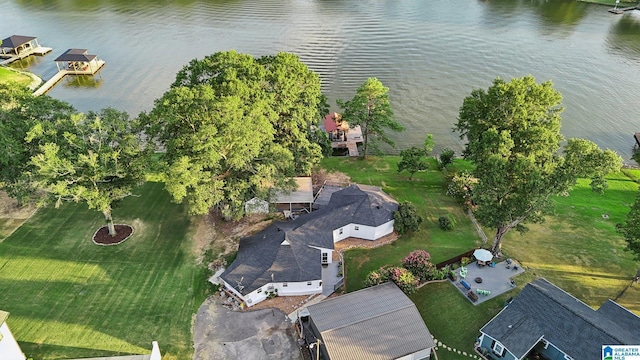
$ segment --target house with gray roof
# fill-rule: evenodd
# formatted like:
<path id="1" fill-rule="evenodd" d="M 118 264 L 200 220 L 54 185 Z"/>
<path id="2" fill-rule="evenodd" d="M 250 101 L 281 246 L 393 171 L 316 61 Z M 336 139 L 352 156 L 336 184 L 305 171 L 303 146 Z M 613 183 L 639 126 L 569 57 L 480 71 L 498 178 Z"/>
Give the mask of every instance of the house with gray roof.
<path id="1" fill-rule="evenodd" d="M 389 282 L 325 300 L 308 306 L 309 318 L 305 331 L 305 339 L 310 348 L 314 360 L 321 354 L 323 359 L 338 360 L 352 360 L 429 359 L 435 344 L 432 336 L 413 302 L 392 282 Z"/>
<path id="2" fill-rule="evenodd" d="M 331 284 L 323 283 L 323 275 L 327 269 L 337 268 L 339 258 L 333 255 L 334 243 L 353 237 L 374 241 L 393 232 L 393 216 L 398 204 L 378 187 L 352 185 L 332 194 L 328 204 L 309 214 L 304 214 L 293 220 L 275 223 L 255 235 L 241 239 L 236 260 L 219 276 L 225 288 L 249 307 L 273 295 L 286 296 L 307 295 L 333 292 L 333 286 L 338 279 L 335 273 L 330 279 Z"/>
<path id="3" fill-rule="evenodd" d="M 517 297 L 480 330 L 481 334 L 477 346 L 478 350 L 487 354 L 488 359 L 525 359 L 538 353 L 543 359 L 578 360 L 601 360 L 602 345 L 640 345 L 640 317 L 611 300 L 604 303 L 597 311 L 545 279 L 541 278 L 528 283 Z"/>

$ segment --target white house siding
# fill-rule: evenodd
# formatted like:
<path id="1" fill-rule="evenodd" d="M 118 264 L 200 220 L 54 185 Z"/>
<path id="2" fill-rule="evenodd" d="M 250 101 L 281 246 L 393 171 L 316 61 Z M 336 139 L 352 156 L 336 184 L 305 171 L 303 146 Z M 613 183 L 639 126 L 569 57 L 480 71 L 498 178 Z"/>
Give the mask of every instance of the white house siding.
<path id="1" fill-rule="evenodd" d="M 332 263 L 333 261 L 332 259 L 333 249 L 322 248 L 313 246 L 309 246 L 316 249 L 317 249 L 321 251 L 321 256 L 320 260 L 322 263 L 322 254 L 326 253 L 327 255 L 327 263 Z"/>
<path id="2" fill-rule="evenodd" d="M 5 322 L 0 327 L 0 359 L 5 360 L 25 360 L 26 358 L 12 334 L 9 328 Z"/>
<path id="3" fill-rule="evenodd" d="M 277 296 L 292 296 L 318 294 L 322 292 L 322 280 L 314 280 L 309 282 L 289 282 L 285 288 L 284 283 L 270 283 L 263 286 L 246 295 L 242 296 L 247 306 L 250 307 L 268 298 L 268 293 L 273 292 L 277 289 Z M 234 288 L 233 292 L 237 294 Z"/>
<path id="4" fill-rule="evenodd" d="M 402 357 L 395 359 L 398 360 L 415 360 L 430 359 L 431 349 L 432 348 L 427 348 L 429 349 L 424 349 L 414 353 L 406 355 Z"/>
<path id="5" fill-rule="evenodd" d="M 368 240 L 377 240 L 376 233 L 378 232 L 376 227 L 374 227 L 356 224 L 349 224 L 342 227 L 334 230 L 333 233 L 334 244 L 349 237 L 354 237 L 363 239 Z M 342 235 L 340 232 L 342 229 Z M 383 226 L 387 224 L 381 225 Z"/>
<path id="6" fill-rule="evenodd" d="M 394 231 L 394 220 L 392 220 L 379 226 L 375 228 L 375 239 L 378 239 L 391 233 Z"/>

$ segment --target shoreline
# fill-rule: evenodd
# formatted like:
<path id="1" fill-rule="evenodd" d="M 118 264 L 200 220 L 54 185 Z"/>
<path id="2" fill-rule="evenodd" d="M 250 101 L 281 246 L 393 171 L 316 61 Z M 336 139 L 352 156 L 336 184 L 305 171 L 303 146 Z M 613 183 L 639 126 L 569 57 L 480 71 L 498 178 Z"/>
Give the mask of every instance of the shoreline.
<path id="1" fill-rule="evenodd" d="M 593 4 L 610 6 L 615 7 L 616 5 L 616 1 L 614 0 L 576 0 L 580 2 Z M 632 6 L 640 4 L 639 3 L 635 1 L 619 1 L 621 2 L 617 4 L 617 6 L 623 8 Z"/>

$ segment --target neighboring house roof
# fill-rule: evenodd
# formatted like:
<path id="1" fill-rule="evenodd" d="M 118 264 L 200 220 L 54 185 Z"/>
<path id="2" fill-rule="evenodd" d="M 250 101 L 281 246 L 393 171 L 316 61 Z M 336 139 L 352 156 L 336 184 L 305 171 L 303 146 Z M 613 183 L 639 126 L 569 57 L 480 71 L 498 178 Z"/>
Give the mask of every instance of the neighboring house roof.
<path id="1" fill-rule="evenodd" d="M 288 192 L 286 191 L 276 191 L 274 198 L 273 203 L 313 203 L 313 192 L 312 181 L 311 177 L 293 177 L 296 184 L 296 190 Z"/>
<path id="2" fill-rule="evenodd" d="M 574 359 L 589 360 L 601 360 L 601 345 L 625 345 L 636 344 L 640 339 L 640 318 L 614 302 L 609 300 L 597 311 L 543 278 L 529 282 L 512 302 L 479 331 L 498 341 L 518 358 L 522 358 L 542 337 Z"/>
<path id="3" fill-rule="evenodd" d="M 53 61 L 59 62 L 64 61 L 76 61 L 89 62 L 97 57 L 97 55 L 87 55 L 87 49 L 69 49 Z"/>
<path id="4" fill-rule="evenodd" d="M 379 188 L 359 185 L 352 185 L 332 194 L 328 205 L 309 214 L 304 214 L 292 221 L 275 223 L 253 236 L 241 239 L 237 257 L 221 276 L 223 280 L 243 294 L 247 294 L 269 283 L 276 282 L 301 282 L 321 279 L 321 251 L 313 247 L 334 249 L 333 230 L 352 223 L 376 227 L 393 220 L 393 213 L 397 208 L 397 203 Z"/>
<path id="5" fill-rule="evenodd" d="M 9 37 L 2 40 L 2 44 L 0 46 L 4 48 L 16 48 L 29 42 L 32 40 L 36 39 L 36 37 L 28 36 L 14 35 Z"/>
<path id="6" fill-rule="evenodd" d="M 394 284 L 389 282 L 323 301 L 307 307 L 311 318 L 321 335 L 329 356 L 332 360 L 349 359 L 377 360 L 382 359 L 394 359 L 436 346 L 432 336 L 413 302 Z"/>

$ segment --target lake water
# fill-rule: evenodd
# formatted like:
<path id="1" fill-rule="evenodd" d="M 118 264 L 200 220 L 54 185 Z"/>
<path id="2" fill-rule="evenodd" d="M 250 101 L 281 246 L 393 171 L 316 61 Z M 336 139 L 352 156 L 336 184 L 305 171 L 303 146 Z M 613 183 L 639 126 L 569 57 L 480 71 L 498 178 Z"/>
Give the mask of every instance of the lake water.
<path id="1" fill-rule="evenodd" d="M 609 14 L 606 7 L 569 0 L 541 1 L 506 0 L 248 0 L 5 0 L 0 3 L 0 38 L 15 34 L 37 36 L 42 45 L 55 48 L 51 55 L 34 57 L 13 66 L 27 69 L 47 79 L 57 71 L 53 59 L 69 48 L 85 48 L 107 61 L 106 65 L 95 78 L 68 78 L 57 85 L 49 95 L 71 103 L 83 112 L 110 106 L 127 111 L 134 116 L 153 107 L 153 101 L 165 92 L 179 69 L 190 60 L 219 51 L 233 49 L 258 56 L 282 51 L 295 52 L 313 70 L 321 75 L 323 90 L 336 111 L 335 98 L 350 99 L 358 86 L 368 77 L 378 77 L 390 90 L 390 98 L 398 120 L 406 126 L 407 132 L 394 136 L 399 148 L 422 144 L 426 133 L 434 134 L 437 150 L 447 146 L 460 151 L 463 142 L 451 130 L 463 100 L 475 88 L 487 88 L 496 76 L 507 78 L 532 74 L 539 81 L 551 79 L 564 97 L 563 134 L 567 137 L 583 137 L 620 152 L 627 161 L 634 143 L 632 134 L 640 129 L 640 11 L 618 15 Z"/>

